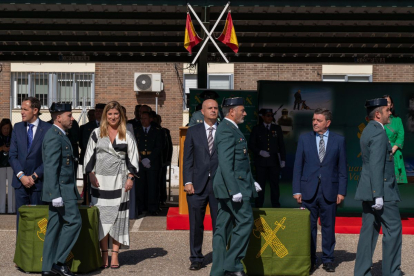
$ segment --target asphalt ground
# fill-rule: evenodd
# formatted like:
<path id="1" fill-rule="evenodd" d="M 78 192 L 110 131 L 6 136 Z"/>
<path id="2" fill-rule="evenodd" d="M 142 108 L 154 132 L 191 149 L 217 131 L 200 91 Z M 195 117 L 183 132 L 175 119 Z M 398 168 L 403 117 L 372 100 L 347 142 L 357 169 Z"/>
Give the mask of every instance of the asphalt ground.
<path id="1" fill-rule="evenodd" d="M 194 276 L 209 275 L 212 259 L 212 231 L 206 231 L 204 237 L 203 252 L 205 256 L 204 263 L 205 267 L 198 271 L 189 271 L 189 231 L 166 231 L 166 216 L 168 207 L 176 206 L 175 201 L 166 206 L 158 217 L 145 217 L 131 221 L 130 230 L 130 249 L 120 251 L 119 258 L 121 266 L 118 270 L 112 269 L 98 270 L 84 275 L 120 275 L 183 276 Z M 16 239 L 15 214 L 1 214 L 0 219 L 0 242 L 1 246 L 0 255 L 0 276 L 17 275 L 27 275 L 27 273 L 18 270 L 13 263 Z M 337 234 L 336 239 L 335 257 L 336 273 L 324 272 L 321 263 L 312 276 L 327 275 L 353 275 L 356 251 L 359 235 Z M 414 235 L 404 235 L 402 251 L 402 269 L 406 276 L 414 276 Z M 380 234 L 373 260 L 372 276 L 382 275 L 381 270 L 382 248 L 381 242 L 382 236 Z M 319 232 L 317 254 L 321 257 L 321 236 Z M 30 275 L 39 275 L 34 272 Z"/>

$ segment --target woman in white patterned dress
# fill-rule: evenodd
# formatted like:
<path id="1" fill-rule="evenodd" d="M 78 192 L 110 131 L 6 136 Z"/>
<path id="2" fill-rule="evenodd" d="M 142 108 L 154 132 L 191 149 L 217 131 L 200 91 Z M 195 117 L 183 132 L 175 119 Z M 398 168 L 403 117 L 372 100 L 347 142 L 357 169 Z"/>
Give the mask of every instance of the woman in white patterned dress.
<path id="1" fill-rule="evenodd" d="M 103 263 L 103 268 L 108 268 L 108 245 L 112 249 L 111 268 L 119 268 L 118 252 L 120 248 L 129 248 L 129 192 L 133 186 L 134 178 L 138 173 L 138 150 L 133 135 L 126 130 L 126 116 L 120 104 L 116 101 L 112 101 L 107 104 L 103 112 L 100 127 L 95 129 L 92 133 L 89 139 L 84 161 L 85 166 L 84 173 L 89 175 L 92 186 L 91 201 L 94 206 L 98 207 L 100 214 L 99 236 Z"/>

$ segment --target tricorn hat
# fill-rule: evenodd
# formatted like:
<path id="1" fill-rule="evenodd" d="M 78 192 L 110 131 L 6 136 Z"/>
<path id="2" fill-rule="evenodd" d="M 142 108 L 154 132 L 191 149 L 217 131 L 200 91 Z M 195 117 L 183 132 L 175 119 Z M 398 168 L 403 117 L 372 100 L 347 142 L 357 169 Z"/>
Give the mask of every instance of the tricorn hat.
<path id="1" fill-rule="evenodd" d="M 223 98 L 222 107 L 237 106 L 244 105 L 244 99 L 241 97 L 235 97 L 233 98 Z"/>
<path id="2" fill-rule="evenodd" d="M 381 98 L 377 98 L 375 99 L 367 100 L 365 104 L 365 108 L 373 108 L 381 106 L 387 106 L 388 104 L 387 99 Z"/>
<path id="3" fill-rule="evenodd" d="M 261 110 L 260 108 L 259 115 L 265 116 L 264 115 L 268 113 L 272 113 L 273 115 L 273 110 L 268 108 L 262 108 Z"/>
<path id="4" fill-rule="evenodd" d="M 72 111 L 72 103 L 70 102 L 53 102 L 49 109 L 50 113 L 61 112 L 68 112 Z"/>

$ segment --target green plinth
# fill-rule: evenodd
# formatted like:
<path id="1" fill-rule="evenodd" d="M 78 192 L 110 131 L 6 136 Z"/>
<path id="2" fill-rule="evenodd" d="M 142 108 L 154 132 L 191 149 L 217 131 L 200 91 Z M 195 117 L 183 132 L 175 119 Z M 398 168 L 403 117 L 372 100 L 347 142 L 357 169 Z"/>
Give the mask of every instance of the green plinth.
<path id="1" fill-rule="evenodd" d="M 297 276 L 309 275 L 309 270 L 311 265 L 310 252 L 311 233 L 310 232 L 310 214 L 309 210 L 277 208 L 263 208 L 259 209 L 254 209 L 254 224 L 250 239 L 249 246 L 244 261 L 245 271 L 249 276 L 258 275 L 299 275 Z"/>
<path id="2" fill-rule="evenodd" d="M 49 209 L 47 205 L 40 205 L 38 206 L 23 206 L 19 208 L 20 217 L 19 224 L 19 229 L 15 252 L 14 261 L 24 272 L 42 272 L 42 263 L 43 245 L 46 232 Z M 82 228 L 78 239 L 67 260 L 72 272 L 85 273 L 98 269 L 102 264 L 99 245 L 99 210 L 95 207 L 80 206 L 79 209 L 82 219 Z"/>

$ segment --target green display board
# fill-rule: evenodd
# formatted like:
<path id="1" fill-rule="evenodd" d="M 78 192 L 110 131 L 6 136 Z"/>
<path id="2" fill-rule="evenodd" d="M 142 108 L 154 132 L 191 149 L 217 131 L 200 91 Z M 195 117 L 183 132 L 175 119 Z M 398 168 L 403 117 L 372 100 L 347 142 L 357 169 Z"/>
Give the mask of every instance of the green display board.
<path id="1" fill-rule="evenodd" d="M 49 212 L 49 205 L 39 205 L 37 206 L 23 206 L 19 208 L 20 217 L 19 222 L 19 229 L 14 259 L 14 263 L 25 272 L 42 272 L 42 267 L 43 245 L 47 229 L 47 225 Z M 97 207 L 80 206 L 79 209 L 82 219 L 82 226 L 80 234 L 74 247 L 67 258 L 67 263 L 72 272 L 85 273 L 98 269 L 102 264 L 102 260 L 100 255 L 99 238 L 99 211 Z"/>
<path id="2" fill-rule="evenodd" d="M 253 90 L 227 90 L 213 89 L 220 97 L 216 99 L 219 105 L 220 113 L 221 111 L 221 105 L 223 98 L 234 97 L 243 97 L 245 104 L 245 108 L 247 115 L 244 120 L 243 124 L 238 125 L 247 140 L 249 139 L 251 130 L 252 130 L 253 126 L 257 124 L 258 116 L 257 110 L 258 102 L 258 95 L 257 91 Z M 199 97 L 201 93 L 206 90 L 211 90 L 209 89 L 190 89 L 190 115 L 196 110 L 196 106 L 202 103 L 203 99 Z"/>
<path id="3" fill-rule="evenodd" d="M 289 275 L 304 276 L 309 274 L 311 264 L 310 251 L 310 214 L 309 210 L 276 208 L 263 208 L 259 209 L 253 208 L 254 224 L 245 258 L 243 262 L 246 271 L 249 276 L 260 275 Z"/>
<path id="4" fill-rule="evenodd" d="M 409 183 L 399 185 L 402 200 L 399 204 L 401 212 L 414 213 L 414 207 L 413 203 L 414 197 L 414 83 L 363 83 L 313 82 L 258 81 L 259 103 L 259 108 L 271 108 L 275 110 L 284 105 L 275 116 L 276 122 L 282 127 L 287 153 L 286 167 L 282 170 L 281 179 L 281 196 L 280 200 L 282 207 L 297 207 L 297 203 L 292 197 L 292 184 L 293 167 L 298 139 L 301 134 L 312 131 L 312 120 L 314 109 L 321 107 L 327 108 L 333 112 L 333 119 L 329 130 L 345 136 L 346 140 L 348 169 L 348 184 L 346 200 L 339 206 L 338 213 L 361 212 L 361 202 L 353 200 L 362 167 L 360 144 L 359 138 L 367 123 L 364 105 L 367 99 L 377 98 L 389 93 L 393 99 L 396 112 L 403 122 L 405 131 L 405 140 L 403 154 Z M 305 105 L 301 104 L 299 110 L 295 109 L 295 99 L 294 94 L 301 90 L 301 99 L 305 101 Z"/>

